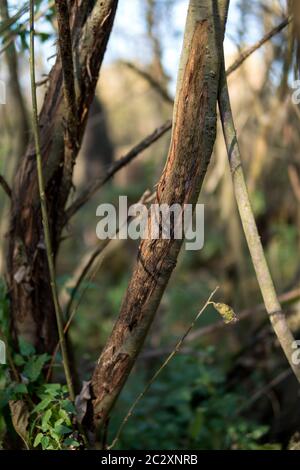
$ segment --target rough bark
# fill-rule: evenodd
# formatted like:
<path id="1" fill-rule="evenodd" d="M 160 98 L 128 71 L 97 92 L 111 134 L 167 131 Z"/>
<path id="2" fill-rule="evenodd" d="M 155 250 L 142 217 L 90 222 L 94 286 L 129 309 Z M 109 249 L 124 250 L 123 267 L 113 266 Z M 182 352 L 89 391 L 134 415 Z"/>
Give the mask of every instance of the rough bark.
<path id="1" fill-rule="evenodd" d="M 216 135 L 216 109 L 220 72 L 222 42 L 228 1 L 213 2 L 209 0 L 191 0 L 189 6 L 174 109 L 172 137 L 167 161 L 157 188 L 156 202 L 160 204 L 195 204 L 210 160 Z M 141 348 L 171 274 L 176 264 L 177 257 L 182 244 L 181 240 L 170 239 L 142 240 L 133 274 L 123 301 L 119 317 L 100 357 L 92 378 L 93 408 L 94 426 L 99 427 L 104 423 L 115 401 L 123 386 Z M 176 218 L 173 222 L 173 228 L 176 223 Z"/>
<path id="2" fill-rule="evenodd" d="M 49 85 L 39 117 L 39 122 L 47 205 L 54 256 L 57 254 L 61 229 L 63 225 L 65 205 L 72 185 L 72 174 L 76 156 L 83 136 L 89 108 L 93 98 L 100 68 L 111 30 L 117 5 L 117 0 L 107 0 L 103 1 L 72 2 L 71 19 L 73 47 L 76 52 L 75 78 L 77 86 L 78 131 L 77 140 L 78 147 L 72 152 L 65 148 L 64 127 L 66 120 L 66 113 L 62 97 L 62 84 L 63 80 L 61 60 L 59 56 L 49 76 Z M 36 346 L 38 350 L 52 352 L 57 342 L 57 333 L 55 325 L 55 316 L 50 288 L 49 274 L 45 249 L 38 191 L 34 143 L 31 142 L 19 165 L 15 178 L 13 187 L 8 258 L 8 278 L 11 301 L 11 316 L 13 333 L 16 337 L 21 335 Z M 86 50 L 87 37 L 92 41 Z"/>

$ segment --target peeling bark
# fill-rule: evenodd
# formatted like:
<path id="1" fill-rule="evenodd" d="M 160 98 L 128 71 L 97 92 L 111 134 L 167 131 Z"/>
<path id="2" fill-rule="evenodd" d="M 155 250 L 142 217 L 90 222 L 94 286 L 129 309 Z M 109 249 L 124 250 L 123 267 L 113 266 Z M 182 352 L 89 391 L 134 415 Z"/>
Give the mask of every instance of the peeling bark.
<path id="1" fill-rule="evenodd" d="M 173 132 L 167 161 L 157 187 L 156 202 L 160 204 L 196 204 L 201 187 L 211 156 L 216 135 L 216 109 L 220 72 L 222 42 L 228 5 L 228 1 L 191 0 L 189 7 L 173 117 Z M 160 239 L 156 240 L 144 240 L 140 245 L 135 268 L 121 307 L 121 311 L 110 337 L 100 357 L 92 378 L 93 406 L 94 424 L 96 428 L 102 425 L 106 420 L 112 407 L 122 388 L 142 346 L 172 272 L 175 266 L 182 241 L 173 239 L 169 240 Z M 176 218 L 173 222 L 173 229 L 176 223 Z"/>

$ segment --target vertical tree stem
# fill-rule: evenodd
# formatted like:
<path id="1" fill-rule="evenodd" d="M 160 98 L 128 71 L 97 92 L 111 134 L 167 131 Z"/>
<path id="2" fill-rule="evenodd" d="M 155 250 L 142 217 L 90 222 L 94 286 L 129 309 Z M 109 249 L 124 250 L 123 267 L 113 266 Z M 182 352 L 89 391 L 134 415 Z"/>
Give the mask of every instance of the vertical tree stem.
<path id="1" fill-rule="evenodd" d="M 216 109 L 219 85 L 221 58 L 220 54 L 223 40 L 225 20 L 227 13 L 228 0 L 213 1 L 209 0 L 190 0 L 189 5 L 182 53 L 180 62 L 174 111 L 172 137 L 168 157 L 157 187 L 156 202 L 170 206 L 175 203 L 183 204 L 196 204 L 211 156 L 216 134 Z M 123 301 L 118 319 L 97 363 L 92 379 L 93 415 L 95 428 L 100 428 L 105 423 L 114 404 L 125 383 L 141 349 L 173 270 L 182 244 L 182 240 L 146 239 L 141 242 L 133 274 Z M 174 227 L 177 221 L 172 221 Z"/>
<path id="2" fill-rule="evenodd" d="M 267 312 L 274 330 L 281 346 L 299 382 L 300 382 L 300 366 L 293 363 L 292 357 L 295 352 L 295 340 L 288 326 L 286 318 L 278 299 L 257 228 L 251 205 L 243 171 L 240 151 L 233 119 L 228 89 L 224 62 L 224 58 L 221 72 L 219 96 L 218 101 L 224 136 L 232 175 L 234 191 L 243 228 L 259 285 Z"/>
<path id="3" fill-rule="evenodd" d="M 63 318 L 62 313 L 58 299 L 53 255 L 46 201 L 45 188 L 43 173 L 40 138 L 36 89 L 35 66 L 35 41 L 34 18 L 34 0 L 30 0 L 30 64 L 31 86 L 32 97 L 33 117 L 33 129 L 36 151 L 36 158 L 38 181 L 42 218 L 47 256 L 49 269 L 51 288 L 56 317 L 58 331 L 64 369 L 69 393 L 71 400 L 74 400 L 74 392 L 65 338 L 63 328 Z"/>

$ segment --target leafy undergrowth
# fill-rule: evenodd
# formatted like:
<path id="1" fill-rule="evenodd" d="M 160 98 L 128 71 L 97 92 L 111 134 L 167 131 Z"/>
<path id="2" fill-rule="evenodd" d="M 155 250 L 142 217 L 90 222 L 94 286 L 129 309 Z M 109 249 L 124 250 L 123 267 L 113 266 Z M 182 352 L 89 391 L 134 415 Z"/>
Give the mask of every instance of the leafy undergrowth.
<path id="1" fill-rule="evenodd" d="M 120 449 L 245 449 L 253 450 L 262 449 L 280 449 L 280 445 L 267 443 L 268 427 L 248 420 L 239 414 L 238 410 L 244 402 L 244 395 L 238 390 L 228 392 L 226 386 L 226 375 L 222 366 L 216 366 L 216 353 L 210 346 L 187 356 L 181 355 L 174 358 L 140 402 L 123 430 L 116 447 Z M 52 359 L 46 354 L 37 354 L 33 346 L 20 339 L 18 351 L 8 355 L 8 364 L 0 366 L 0 443 L 2 448 L 19 448 L 51 450 L 76 450 L 84 447 L 83 440 L 78 430 L 75 407 L 69 399 L 66 386 L 58 383 L 45 383 L 45 373 Z M 154 365 L 145 367 L 137 366 L 121 397 L 113 414 L 109 428 L 109 444 L 116 435 L 120 422 L 120 417 L 124 416 L 151 376 L 151 369 L 156 370 L 162 359 Z M 2 285 L 0 299 L 0 314 L 1 336 L 6 340 L 7 352 L 13 351 L 12 343 L 9 339 L 8 316 L 8 300 Z"/>
<path id="2" fill-rule="evenodd" d="M 152 385 L 148 393 L 138 406 L 122 432 L 116 448 L 123 449 L 204 449 L 212 450 L 227 449 L 257 450 L 262 449 L 280 449 L 281 445 L 268 443 L 265 439 L 268 432 L 268 427 L 249 421 L 240 415 L 238 411 L 244 401 L 244 397 L 241 392 L 227 393 L 226 388 L 226 377 L 224 373 L 214 362 L 214 352 L 212 348 L 208 348 L 201 357 L 183 356 L 177 356 L 162 373 L 159 380 Z M 136 371 L 116 407 L 110 427 L 110 436 L 112 440 L 120 424 L 120 416 L 124 415 L 147 379 L 141 371 Z"/>

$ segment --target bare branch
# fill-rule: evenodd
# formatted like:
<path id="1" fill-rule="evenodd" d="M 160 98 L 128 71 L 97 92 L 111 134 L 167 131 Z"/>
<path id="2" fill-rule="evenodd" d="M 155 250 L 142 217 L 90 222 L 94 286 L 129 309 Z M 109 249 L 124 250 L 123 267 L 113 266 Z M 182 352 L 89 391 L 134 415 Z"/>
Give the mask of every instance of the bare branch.
<path id="1" fill-rule="evenodd" d="M 223 330 L 227 328 L 234 328 L 239 326 L 239 322 L 244 320 L 257 314 L 265 313 L 265 304 L 260 304 L 250 308 L 248 308 L 242 311 L 237 315 L 238 323 L 227 324 L 221 320 L 209 325 L 196 330 L 189 335 L 189 341 L 194 341 L 199 339 L 207 335 L 213 334 L 219 331 Z M 296 301 L 300 298 L 300 289 L 294 289 L 282 294 L 278 298 L 281 304 L 286 305 Z"/>
<path id="2" fill-rule="evenodd" d="M 267 42 L 280 32 L 292 21 L 292 17 L 288 17 L 282 21 L 279 25 L 275 27 L 267 33 L 258 41 L 250 47 L 240 54 L 236 61 L 228 68 L 226 72 L 227 76 L 233 72 L 251 55 Z"/>
<path id="3" fill-rule="evenodd" d="M 135 64 L 131 62 L 126 61 L 122 61 L 121 64 L 125 65 L 128 68 L 133 71 L 147 81 L 155 91 L 157 91 L 159 95 L 163 98 L 165 102 L 172 105 L 174 104 L 174 100 L 169 94 L 167 90 L 162 86 L 160 82 L 155 79 L 150 73 L 142 69 Z"/>
<path id="4" fill-rule="evenodd" d="M 167 121 L 163 125 L 156 129 L 149 135 L 141 141 L 126 154 L 118 160 L 112 164 L 107 173 L 94 181 L 89 185 L 69 207 L 66 212 L 66 222 L 110 179 L 121 169 L 128 164 L 142 152 L 150 146 L 155 142 L 169 130 L 171 129 L 172 125 L 172 121 Z"/>
<path id="5" fill-rule="evenodd" d="M 0 184 L 5 192 L 10 199 L 12 196 L 12 192 L 10 187 L 3 176 L 1 174 L 0 177 Z"/>

